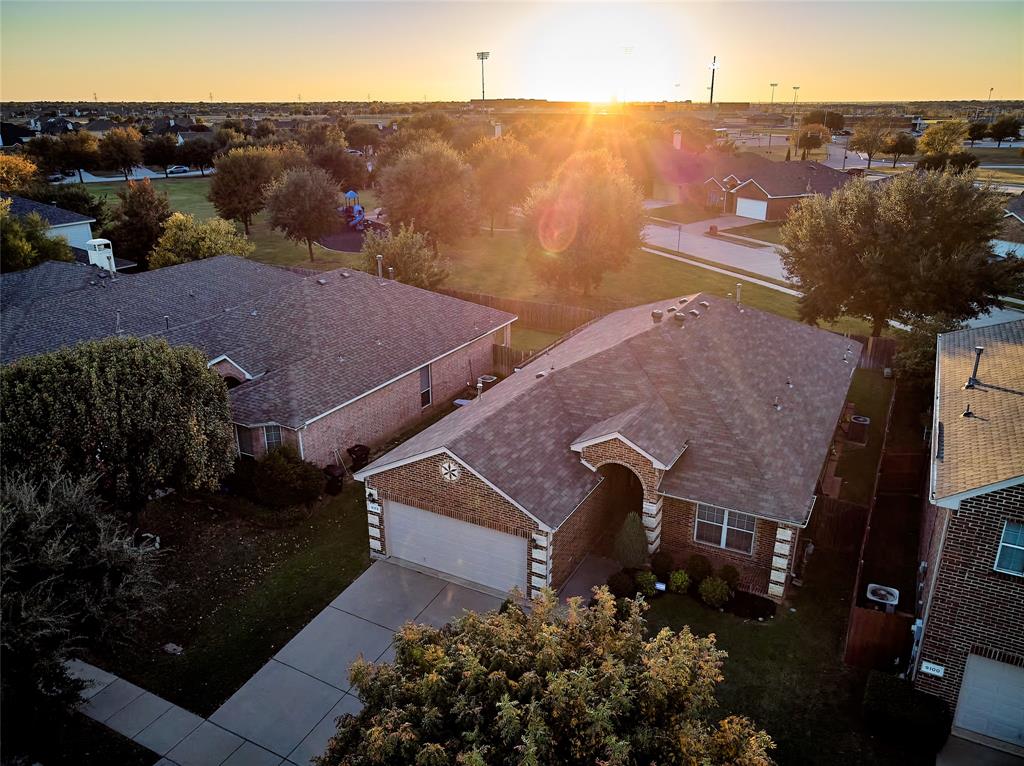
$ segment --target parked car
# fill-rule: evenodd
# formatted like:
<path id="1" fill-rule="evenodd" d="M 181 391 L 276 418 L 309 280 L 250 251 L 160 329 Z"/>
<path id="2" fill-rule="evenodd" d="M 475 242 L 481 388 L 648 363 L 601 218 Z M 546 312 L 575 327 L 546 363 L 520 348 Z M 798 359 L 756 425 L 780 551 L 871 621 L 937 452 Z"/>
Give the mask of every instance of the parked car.
<path id="1" fill-rule="evenodd" d="M 187 166 L 179 165 L 170 166 L 167 170 L 167 174 L 181 174 L 189 172 L 189 168 Z"/>

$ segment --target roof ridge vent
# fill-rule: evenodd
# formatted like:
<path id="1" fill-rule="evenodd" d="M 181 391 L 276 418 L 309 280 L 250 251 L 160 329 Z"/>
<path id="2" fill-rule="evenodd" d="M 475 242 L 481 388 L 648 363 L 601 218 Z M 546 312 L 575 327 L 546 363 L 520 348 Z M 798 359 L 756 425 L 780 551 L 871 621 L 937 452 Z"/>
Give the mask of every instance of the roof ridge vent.
<path id="1" fill-rule="evenodd" d="M 699 302 L 699 306 L 700 305 L 706 309 L 710 309 L 710 304 L 707 300 L 703 300 Z"/>
<path id="2" fill-rule="evenodd" d="M 699 317 L 701 315 L 699 311 L 695 309 L 691 309 L 688 313 L 695 317 Z"/>

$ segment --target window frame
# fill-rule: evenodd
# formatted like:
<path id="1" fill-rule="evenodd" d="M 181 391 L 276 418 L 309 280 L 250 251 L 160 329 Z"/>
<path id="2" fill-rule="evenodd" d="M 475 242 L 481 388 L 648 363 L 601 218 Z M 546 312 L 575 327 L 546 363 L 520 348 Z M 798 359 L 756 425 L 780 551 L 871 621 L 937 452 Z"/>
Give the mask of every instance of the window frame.
<path id="1" fill-rule="evenodd" d="M 263 431 L 265 448 L 268 453 L 274 449 L 280 448 L 284 444 L 282 427 L 280 425 L 272 424 L 262 426 Z M 270 433 L 270 429 L 276 429 L 277 437 L 276 444 L 271 445 Z"/>
<path id="2" fill-rule="evenodd" d="M 252 429 L 235 424 L 235 428 L 236 448 L 239 455 L 242 456 L 255 457 L 255 452 L 254 441 L 252 433 Z M 241 435 L 242 431 L 245 431 L 248 436 L 248 445 L 251 452 L 243 451 Z"/>
<path id="3" fill-rule="evenodd" d="M 1004 546 L 1008 548 L 1017 550 L 1024 551 L 1024 545 L 1015 543 L 1004 542 L 1010 523 L 1020 527 L 1024 532 L 1024 524 L 1007 519 L 1005 519 L 997 548 L 995 560 L 993 564 L 993 569 L 998 572 L 1019 577 L 1024 577 L 1024 570 L 1020 571 L 1016 571 L 1008 569 L 1000 568 L 998 564 L 1003 551 Z"/>
<path id="4" fill-rule="evenodd" d="M 432 404 L 432 374 L 429 364 L 419 369 L 420 385 L 420 401 L 421 409 L 424 409 Z M 426 382 L 424 388 L 424 372 L 426 375 Z"/>
<path id="5" fill-rule="evenodd" d="M 698 544 L 742 555 L 752 556 L 755 548 L 756 536 L 756 516 L 738 511 L 733 511 L 704 503 L 696 503 L 693 531 L 693 541 Z M 727 542 L 729 529 L 750 534 L 750 548 L 746 550 L 728 546 Z M 718 544 L 698 538 L 698 529 L 700 524 L 721 527 Z M 721 523 L 699 518 L 702 509 L 723 514 Z M 740 526 L 730 525 L 730 520 L 734 519 L 738 522 L 741 518 L 750 520 L 754 527 L 750 530 Z"/>

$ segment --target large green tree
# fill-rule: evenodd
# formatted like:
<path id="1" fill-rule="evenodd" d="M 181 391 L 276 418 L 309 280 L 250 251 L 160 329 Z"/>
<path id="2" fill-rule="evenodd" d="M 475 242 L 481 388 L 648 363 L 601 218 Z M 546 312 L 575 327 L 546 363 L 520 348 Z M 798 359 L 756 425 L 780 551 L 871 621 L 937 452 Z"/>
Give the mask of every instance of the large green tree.
<path id="1" fill-rule="evenodd" d="M 214 166 L 214 158 L 218 148 L 213 139 L 191 139 L 179 148 L 180 162 L 201 171 L 201 175 L 205 178 L 205 170 Z"/>
<path id="2" fill-rule="evenodd" d="M 94 482 L 87 478 L 74 480 L 59 472 L 47 480 L 34 480 L 19 472 L 6 472 L 0 483 L 0 614 L 3 625 L 0 659 L 2 666 L 2 710 L 5 756 L 23 755 L 43 759 L 56 722 L 70 714 L 69 708 L 78 701 L 83 684 L 69 674 L 65 662 L 84 649 L 127 639 L 133 627 L 158 609 L 161 590 L 156 574 L 159 553 L 151 543 L 137 543 L 129 530 L 106 510 L 94 490 Z"/>
<path id="3" fill-rule="evenodd" d="M 339 225 L 337 188 L 329 173 L 318 167 L 298 167 L 284 172 L 267 187 L 266 205 L 271 225 L 284 233 L 288 239 L 306 244 L 310 260 L 314 261 L 313 243 L 322 236 L 329 233 Z"/>
<path id="4" fill-rule="evenodd" d="M 110 129 L 100 140 L 98 149 L 101 163 L 111 169 L 120 171 L 126 181 L 134 168 L 143 162 L 142 143 L 142 134 L 136 129 L 132 127 Z"/>
<path id="5" fill-rule="evenodd" d="M 150 268 L 159 268 L 221 255 L 250 256 L 255 247 L 238 232 L 233 224 L 220 218 L 212 218 L 198 221 L 190 214 L 176 212 L 165 222 L 163 232 L 155 246 L 149 261 Z"/>
<path id="6" fill-rule="evenodd" d="M 396 279 L 401 282 L 423 288 L 432 289 L 442 284 L 448 275 L 447 261 L 434 253 L 427 238 L 421 233 L 416 231 L 413 225 L 400 224 L 398 229 L 383 233 L 368 230 L 364 237 L 362 249 L 365 270 L 376 274 L 377 266 L 377 255 L 381 256 L 381 266 L 386 276 L 389 268 L 393 268 Z"/>
<path id="7" fill-rule="evenodd" d="M 973 148 L 976 141 L 984 138 L 989 135 L 989 131 L 990 127 L 987 123 L 979 121 L 971 121 L 968 126 L 968 139 L 972 148 Z"/>
<path id="8" fill-rule="evenodd" d="M 848 143 L 849 148 L 862 153 L 867 156 L 869 169 L 875 155 L 883 152 L 892 132 L 891 120 L 884 118 L 868 118 L 856 126 Z"/>
<path id="9" fill-rule="evenodd" d="M 112 211 L 110 220 L 103 233 L 113 243 L 115 255 L 136 261 L 142 269 L 147 269 L 151 251 L 161 236 L 164 224 L 171 214 L 171 210 L 167 195 L 155 189 L 148 178 L 140 181 L 131 181 L 117 194 L 119 202 Z"/>
<path id="10" fill-rule="evenodd" d="M 997 141 L 997 147 L 1000 147 L 1003 140 L 1019 138 L 1022 121 L 1020 117 L 1010 114 L 1004 114 L 999 117 L 993 122 L 989 128 L 989 133 L 992 138 Z"/>
<path id="11" fill-rule="evenodd" d="M 903 156 L 913 155 L 917 150 L 917 139 L 911 134 L 907 132 L 902 131 L 891 134 L 884 147 L 883 152 L 893 157 L 893 167 L 895 168 L 899 158 Z"/>
<path id="12" fill-rule="evenodd" d="M 752 766 L 770 766 L 771 738 L 744 718 L 717 713 L 715 695 L 725 654 L 716 648 L 714 637 L 698 638 L 686 628 L 676 633 L 666 628 L 649 638 L 641 602 L 624 601 L 620 608 L 606 589 L 599 590 L 590 608 L 573 598 L 564 616 L 551 592 L 534 600 L 528 612 L 508 602 L 503 611 L 484 614 L 469 613 L 444 628 L 407 624 L 396 637 L 394 663 L 377 665 L 357 659 L 349 674 L 364 705 L 359 715 L 342 717 L 337 733 L 318 762 L 321 766 L 523 766 L 553 764 Z"/>
<path id="13" fill-rule="evenodd" d="M 0 159 L 0 191 L 20 195 L 22 190 L 34 182 L 38 174 L 38 168 L 36 164 L 27 158 L 11 154 L 1 154 Z"/>
<path id="14" fill-rule="evenodd" d="M 33 213 L 25 217 L 10 215 L 11 199 L 0 199 L 0 272 L 16 271 L 32 267 L 45 260 L 66 261 L 73 260 L 72 250 L 65 239 L 48 235 L 49 226 L 38 214 Z"/>
<path id="15" fill-rule="evenodd" d="M 800 314 L 805 321 L 832 320 L 844 314 L 868 319 L 876 337 L 890 319 L 910 324 L 927 317 L 943 315 L 953 321 L 969 318 L 991 307 L 1001 306 L 1000 296 L 1019 292 L 1024 286 L 1024 260 L 997 257 L 989 244 L 998 232 L 1003 214 L 1001 197 L 990 190 L 976 187 L 973 174 L 923 172 L 902 174 L 883 184 L 872 184 L 860 178 L 826 196 L 811 197 L 792 211 L 781 231 L 783 265 L 801 287 Z"/>
<path id="16" fill-rule="evenodd" d="M 365 187 L 367 180 L 367 166 L 364 158 L 349 151 L 347 145 L 342 141 L 336 141 L 316 146 L 309 150 L 309 157 L 313 164 L 327 172 L 338 187 L 344 190 L 353 190 Z"/>
<path id="17" fill-rule="evenodd" d="M 60 138 L 60 152 L 63 168 L 74 170 L 78 173 L 79 183 L 83 182 L 83 170 L 93 170 L 100 164 L 101 158 L 99 147 L 99 139 L 93 134 L 83 129 L 62 134 Z"/>
<path id="18" fill-rule="evenodd" d="M 0 393 L 5 404 L 0 421 L 0 457 L 4 466 L 45 478 L 61 468 L 74 478 L 97 475 L 101 493 L 124 512 L 137 513 L 151 496 L 162 489 L 213 489 L 232 467 L 234 447 L 225 383 L 207 364 L 207 359 L 197 348 L 169 346 L 164 340 L 121 336 L 82 344 L 38 356 L 23 358 L 0 369 Z"/>
<path id="19" fill-rule="evenodd" d="M 530 263 L 541 277 L 560 287 L 580 291 L 585 295 L 600 285 L 606 273 L 623 269 L 642 242 L 642 233 L 645 219 L 641 197 L 621 160 L 604 151 L 591 151 L 574 154 L 560 168 L 549 183 L 534 188 L 524 204 L 522 230 L 526 239 Z"/>
<path id="20" fill-rule="evenodd" d="M 927 128 L 918 143 L 919 150 L 925 155 L 938 154 L 951 154 L 962 151 L 963 142 L 968 139 L 970 131 L 968 121 L 960 119 L 956 119 L 935 123 Z"/>
<path id="21" fill-rule="evenodd" d="M 265 190 L 279 170 L 278 156 L 275 149 L 268 147 L 241 147 L 232 149 L 217 158 L 214 163 L 215 172 L 212 179 L 208 196 L 222 218 L 239 221 L 243 225 L 245 233 L 249 234 L 252 218 L 265 207 Z"/>
<path id="22" fill-rule="evenodd" d="M 539 165 L 526 146 L 510 135 L 497 138 L 484 138 L 472 146 L 468 158 L 474 172 L 480 209 L 489 219 L 490 231 L 493 236 L 495 216 L 507 216 L 509 209 L 523 200 L 532 184 L 539 179 Z"/>
<path id="23" fill-rule="evenodd" d="M 167 178 L 168 168 L 179 162 L 179 149 L 175 137 L 170 134 L 148 136 L 143 143 L 143 157 L 146 164 L 160 167 Z"/>
<path id="24" fill-rule="evenodd" d="M 461 236 L 471 233 L 476 227 L 477 211 L 472 170 L 459 153 L 447 143 L 439 140 L 427 140 L 414 144 L 405 150 L 383 171 L 380 182 L 380 194 L 389 219 L 393 224 L 415 223 L 416 229 L 427 236 L 436 253 L 439 245 L 449 243 Z"/>

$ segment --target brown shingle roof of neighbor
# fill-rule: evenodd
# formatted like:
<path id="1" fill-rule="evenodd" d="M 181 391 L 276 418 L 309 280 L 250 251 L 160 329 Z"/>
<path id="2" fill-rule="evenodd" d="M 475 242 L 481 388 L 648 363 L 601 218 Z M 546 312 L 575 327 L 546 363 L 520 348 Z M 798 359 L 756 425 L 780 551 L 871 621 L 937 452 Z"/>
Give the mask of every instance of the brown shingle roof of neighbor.
<path id="1" fill-rule="evenodd" d="M 851 176 L 843 172 L 814 161 L 792 161 L 788 162 L 771 162 L 754 170 L 748 179 L 760 186 L 765 192 L 774 197 L 799 196 L 809 194 L 829 194 L 837 188 L 851 180 Z"/>
<path id="2" fill-rule="evenodd" d="M 515 320 L 513 315 L 356 271 L 340 270 L 306 276 L 232 256 L 218 257 L 110 280 L 37 300 L 3 314 L 3 362 L 115 333 L 118 320 L 123 333 L 164 336 L 173 344 L 197 345 L 211 360 L 225 355 L 253 377 L 230 391 L 233 421 L 246 425 L 272 422 L 294 428 Z M 467 380 L 483 371 L 467 370 Z"/>
<path id="3" fill-rule="evenodd" d="M 1024 192 L 1023 192 L 1009 199 L 1005 207 L 1006 213 L 1015 216 L 1019 219 L 1024 219 Z"/>
<path id="4" fill-rule="evenodd" d="M 636 443 L 670 467 L 661 484 L 661 494 L 707 503 L 801 525 L 808 516 L 816 485 L 861 347 L 845 338 L 703 293 L 616 312 L 582 328 L 480 397 L 398 446 L 359 474 L 365 476 L 446 449 L 550 528 L 557 528 L 602 479 L 583 464 L 571 445 L 624 427 Z M 669 312 L 661 323 L 652 322 L 651 309 L 697 310 L 681 327 Z"/>
<path id="5" fill-rule="evenodd" d="M 1024 319 L 1010 322 L 946 333 L 940 336 L 937 345 L 937 383 L 932 465 L 932 500 L 940 500 L 1024 477 Z M 978 381 L 973 389 L 964 388 L 973 370 L 976 346 L 985 347 L 979 363 Z M 963 416 L 969 405 L 972 416 Z"/>
<path id="6" fill-rule="evenodd" d="M 81 223 L 94 223 L 95 219 L 79 213 L 61 208 L 55 205 L 36 201 L 14 195 L 4 193 L 0 195 L 0 199 L 11 199 L 10 214 L 20 217 L 26 217 L 34 213 L 40 216 L 49 226 L 53 227 Z"/>

